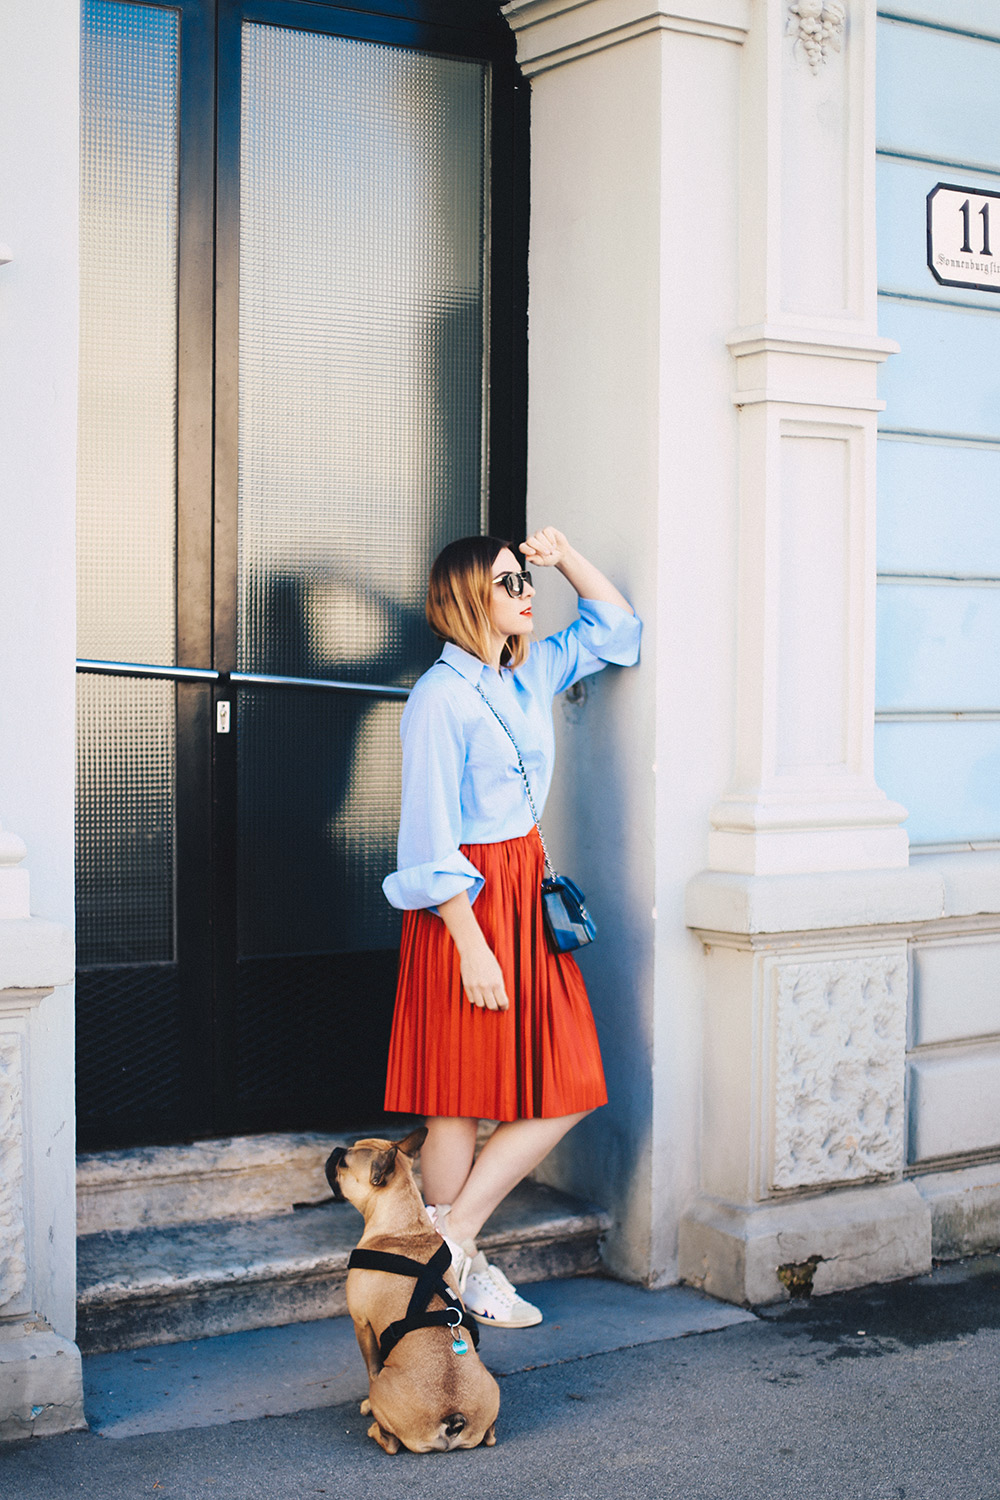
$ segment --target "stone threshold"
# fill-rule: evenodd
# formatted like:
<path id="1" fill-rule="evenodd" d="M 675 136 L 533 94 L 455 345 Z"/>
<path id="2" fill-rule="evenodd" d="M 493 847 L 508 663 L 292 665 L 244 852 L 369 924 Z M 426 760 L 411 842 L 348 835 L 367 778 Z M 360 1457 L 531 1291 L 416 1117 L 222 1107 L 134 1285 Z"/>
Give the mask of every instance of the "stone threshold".
<path id="1" fill-rule="evenodd" d="M 330 1197 L 323 1164 L 335 1146 L 346 1145 L 367 1134 L 391 1134 L 399 1139 L 412 1126 L 406 1122 L 336 1133 L 276 1133 L 214 1139 L 181 1145 L 130 1148 L 78 1156 L 77 1161 L 77 1226 L 81 1237 L 110 1230 L 124 1231 L 289 1213 L 298 1205 L 321 1203 Z"/>
<path id="2" fill-rule="evenodd" d="M 305 1205 L 322 1203 L 330 1197 L 323 1165 L 335 1146 L 348 1145 L 365 1136 L 402 1138 L 421 1121 L 399 1117 L 391 1123 L 333 1133 L 309 1132 L 263 1134 L 221 1138 L 170 1146 L 136 1147 L 77 1156 L 77 1231 L 80 1236 L 111 1230 L 125 1230 L 288 1213 Z M 492 1133 L 493 1122 L 480 1123 L 479 1145 Z M 419 1159 L 415 1173 L 419 1184 Z"/>

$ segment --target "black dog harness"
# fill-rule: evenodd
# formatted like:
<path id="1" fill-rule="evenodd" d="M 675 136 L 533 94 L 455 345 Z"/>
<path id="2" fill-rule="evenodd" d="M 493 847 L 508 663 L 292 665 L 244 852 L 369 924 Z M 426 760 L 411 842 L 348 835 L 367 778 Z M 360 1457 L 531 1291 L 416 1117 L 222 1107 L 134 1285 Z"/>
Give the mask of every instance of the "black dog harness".
<path id="1" fill-rule="evenodd" d="M 444 1272 L 451 1266 L 451 1252 L 446 1244 L 442 1244 L 426 1264 L 392 1253 L 358 1248 L 351 1252 L 347 1269 L 372 1269 L 417 1278 L 405 1316 L 391 1323 L 384 1331 L 379 1342 L 380 1356 L 384 1365 L 395 1345 L 408 1333 L 417 1329 L 431 1327 L 449 1327 L 457 1344 L 459 1327 L 464 1326 L 469 1330 L 474 1348 L 478 1348 L 479 1334 L 477 1325 L 444 1281 Z M 428 1302 L 436 1292 L 447 1306 L 436 1311 L 427 1311 Z"/>

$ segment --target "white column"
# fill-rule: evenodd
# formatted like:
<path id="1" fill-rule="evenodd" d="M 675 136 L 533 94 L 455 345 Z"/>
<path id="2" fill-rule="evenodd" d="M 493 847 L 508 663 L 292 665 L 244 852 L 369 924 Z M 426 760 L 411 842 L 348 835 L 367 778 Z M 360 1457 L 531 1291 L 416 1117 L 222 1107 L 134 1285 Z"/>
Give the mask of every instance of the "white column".
<path id="1" fill-rule="evenodd" d="M 0 1440 L 46 1435 L 84 1427 L 81 1361 L 76 1345 L 52 1326 L 58 1314 L 53 1284 L 75 1279 L 72 1246 L 68 1258 L 59 1260 L 65 1246 L 50 1235 L 50 1203 L 68 1186 L 61 1178 L 59 1157 L 52 1154 L 48 1119 L 55 1080 L 47 1067 L 45 1026 L 39 1022 L 39 1005 L 58 986 L 68 985 L 73 979 L 73 947 L 70 933 L 63 926 L 30 917 L 28 874 L 17 867 L 25 852 L 21 839 L 0 829 Z"/>
<path id="2" fill-rule="evenodd" d="M 528 525 L 559 525 L 625 589 L 645 623 L 639 668 L 601 673 L 555 709 L 560 761 L 545 820 L 556 859 L 582 884 L 599 924 L 599 939 L 579 958 L 600 1029 L 610 1103 L 574 1131 L 547 1167 L 550 1179 L 608 1208 L 615 1222 L 604 1253 L 616 1274 L 656 1284 L 677 1279 L 677 1221 L 697 1187 L 699 1052 L 697 997 L 703 984 L 701 946 L 684 925 L 684 883 L 704 862 L 708 811 L 731 772 L 731 710 L 737 433 L 727 335 L 738 319 L 739 57 L 751 10 L 747 0 L 518 0 L 505 8 L 532 91 Z M 572 599 L 559 580 L 543 580 L 536 611 L 543 631 L 566 624 Z"/>
<path id="3" fill-rule="evenodd" d="M 913 1184 L 904 1181 L 904 1090 L 908 963 L 905 924 L 938 914 L 941 891 L 930 872 L 909 869 L 904 809 L 887 801 L 873 778 L 877 367 L 896 347 L 877 336 L 874 219 L 875 0 L 758 0 L 742 60 L 741 323 L 729 338 L 740 423 L 739 639 L 736 678 L 735 770 L 729 789 L 710 813 L 709 870 L 688 884 L 688 920 L 706 945 L 700 1193 L 680 1224 L 681 1276 L 733 1301 L 771 1301 L 805 1288 L 828 1291 L 929 1269 L 931 1214 Z"/>
<path id="4" fill-rule="evenodd" d="M 0 815 L 22 838 L 0 830 L 0 1439 L 75 1429 L 83 1424 L 79 1353 L 75 1345 L 75 1131 L 73 1091 L 73 834 L 75 605 L 74 576 L 76 409 L 78 332 L 79 0 L 51 0 L 41 12 L 30 0 L 13 0 L 0 8 L 0 237 L 11 257 L 0 265 L 0 565 Z M 30 851 L 31 897 L 48 920 L 30 915 L 25 843 Z"/>
<path id="5" fill-rule="evenodd" d="M 741 325 L 730 336 L 741 430 L 738 689 L 736 757 L 732 785 L 711 813 L 710 868 L 754 874 L 902 867 L 909 858 L 903 808 L 888 801 L 875 782 L 873 770 L 876 372 L 895 345 L 877 337 L 874 214 L 874 79 L 875 5 L 867 0 L 813 7 L 784 0 L 758 0 L 743 57 L 741 200 Z"/>

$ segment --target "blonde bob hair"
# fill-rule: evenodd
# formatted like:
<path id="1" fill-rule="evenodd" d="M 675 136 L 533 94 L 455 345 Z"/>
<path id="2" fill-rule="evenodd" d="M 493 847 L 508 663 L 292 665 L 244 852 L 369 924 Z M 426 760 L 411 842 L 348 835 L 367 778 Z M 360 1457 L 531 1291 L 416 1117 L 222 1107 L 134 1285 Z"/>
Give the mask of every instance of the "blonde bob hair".
<path id="1" fill-rule="evenodd" d="M 493 568 L 497 557 L 510 543 L 491 537 L 473 536 L 456 540 L 443 549 L 432 566 L 427 592 L 426 618 L 434 634 L 488 663 L 491 656 Z M 501 653 L 501 665 L 516 669 L 528 657 L 529 639 L 520 635 L 508 637 Z"/>

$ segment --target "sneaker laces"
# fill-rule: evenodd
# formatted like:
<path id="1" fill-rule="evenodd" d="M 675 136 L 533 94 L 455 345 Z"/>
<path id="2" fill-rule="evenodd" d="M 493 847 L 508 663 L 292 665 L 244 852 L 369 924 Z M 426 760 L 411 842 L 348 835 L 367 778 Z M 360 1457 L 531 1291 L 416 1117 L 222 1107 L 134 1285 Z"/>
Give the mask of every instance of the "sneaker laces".
<path id="1" fill-rule="evenodd" d="M 513 1300 L 519 1300 L 519 1293 L 499 1267 L 487 1261 L 485 1268 L 485 1272 L 498 1290 L 505 1296 Z"/>

